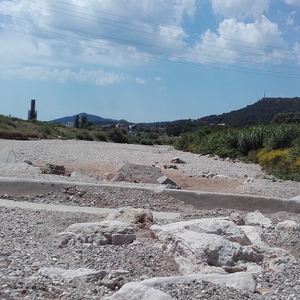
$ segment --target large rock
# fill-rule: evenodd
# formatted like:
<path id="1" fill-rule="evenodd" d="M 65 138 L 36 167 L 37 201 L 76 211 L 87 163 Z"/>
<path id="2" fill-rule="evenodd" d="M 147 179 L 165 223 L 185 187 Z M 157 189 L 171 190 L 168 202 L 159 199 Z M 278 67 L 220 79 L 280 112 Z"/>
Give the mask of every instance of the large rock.
<path id="1" fill-rule="evenodd" d="M 92 244 L 95 246 L 99 246 L 108 244 L 119 245 L 124 245 L 131 244 L 136 238 L 133 227 L 126 223 L 120 221 L 114 220 L 107 220 L 102 222 L 86 223 L 76 223 L 71 225 L 67 228 L 65 232 L 59 233 L 55 236 L 54 241 L 54 245 L 58 247 L 63 247 L 70 243 L 75 244 L 82 244 L 87 243 Z"/>
<path id="2" fill-rule="evenodd" d="M 247 245 L 251 245 L 251 242 L 243 230 L 230 221 L 222 219 L 200 219 L 188 221 L 173 223 L 161 226 L 157 225 L 153 225 L 151 229 L 158 238 L 165 242 L 165 249 L 174 255 L 182 273 L 185 274 L 193 273 L 202 271 L 206 266 L 225 267 L 232 267 L 240 263 L 241 261 L 258 263 L 264 258 L 261 254 Z"/>
<path id="3" fill-rule="evenodd" d="M 199 233 L 203 233 L 220 235 L 232 242 L 236 242 L 242 245 L 252 245 L 250 240 L 242 229 L 237 226 L 231 221 L 225 219 L 217 218 L 205 218 L 203 219 L 198 219 L 173 223 L 168 224 L 163 226 L 154 225 L 150 228 L 161 238 L 175 232 L 180 232 L 184 230 L 194 231 Z"/>
<path id="4" fill-rule="evenodd" d="M 106 219 L 107 220 L 117 220 L 132 225 L 133 227 L 141 229 L 148 228 L 153 224 L 153 215 L 151 211 L 147 209 L 137 208 L 127 207 L 123 207 L 118 209 L 115 213 L 109 214 Z"/>
<path id="5" fill-rule="evenodd" d="M 42 275 L 43 276 L 53 279 L 58 279 L 63 280 L 67 282 L 71 282 L 75 279 L 80 279 L 86 282 L 96 281 L 100 279 L 103 279 L 106 275 L 106 271 L 102 270 L 98 271 L 93 269 L 84 268 L 74 269 L 76 270 L 71 270 L 59 268 L 43 267 L 38 270 L 38 273 Z"/>
<path id="6" fill-rule="evenodd" d="M 13 150 L 5 150 L 0 152 L 0 164 L 14 164 L 16 163 L 16 159 L 15 154 Z"/>
<path id="7" fill-rule="evenodd" d="M 129 282 L 131 283 L 126 283 L 122 288 L 111 296 L 104 299 L 109 300 L 123 300 L 127 299 L 134 300 L 170 300 L 174 299 L 169 295 L 159 290 L 146 286 L 141 283 L 137 282 Z"/>
<path id="8" fill-rule="evenodd" d="M 138 183 L 151 183 L 155 184 L 157 183 L 157 179 L 163 176 L 163 175 L 160 168 L 152 166 L 140 165 L 131 163 L 127 163 L 122 166 L 122 167 L 118 172 L 118 174 L 111 180 L 114 181 L 124 181 Z"/>
<path id="9" fill-rule="evenodd" d="M 255 282 L 253 278 L 252 274 L 248 273 L 222 274 L 212 273 L 214 274 L 205 274 L 199 273 L 197 274 L 193 274 L 182 276 L 162 277 L 158 277 L 145 280 L 140 282 L 136 282 L 126 283 L 121 289 L 111 296 L 104 299 L 107 300 L 122 300 L 126 299 L 135 300 L 169 300 L 174 299 L 169 295 L 160 291 L 161 290 L 157 289 L 166 284 L 178 284 L 186 282 L 187 283 L 195 280 L 198 281 L 205 281 L 217 284 L 223 287 L 233 288 L 241 291 L 246 294 L 250 292 L 253 293 L 255 289 Z"/>
<path id="10" fill-rule="evenodd" d="M 272 226 L 272 221 L 268 218 L 266 218 L 263 214 L 258 211 L 253 212 L 247 213 L 244 219 L 246 225 L 256 225 L 268 228 Z"/>

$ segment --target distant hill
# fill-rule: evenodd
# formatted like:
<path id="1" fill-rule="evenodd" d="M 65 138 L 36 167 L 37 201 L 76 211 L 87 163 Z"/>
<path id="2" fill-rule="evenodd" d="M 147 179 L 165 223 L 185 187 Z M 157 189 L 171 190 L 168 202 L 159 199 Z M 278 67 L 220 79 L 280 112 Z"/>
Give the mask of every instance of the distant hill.
<path id="1" fill-rule="evenodd" d="M 274 117 L 276 115 L 280 113 L 300 112 L 300 97 L 295 97 L 293 98 L 263 98 L 257 102 L 251 105 L 249 105 L 241 109 L 218 115 L 212 115 L 200 118 L 196 120 L 179 120 L 163 122 L 147 123 L 140 123 L 138 124 L 144 127 L 162 127 L 166 128 L 167 133 L 171 135 L 179 135 L 180 133 L 197 130 L 200 127 L 210 124 L 224 124 L 230 126 L 240 126 L 263 125 L 270 124 Z M 87 116 L 88 121 L 91 121 L 96 124 L 100 125 L 122 123 L 124 124 L 131 123 L 125 120 L 116 120 L 108 118 L 102 118 L 102 117 L 85 113 L 80 113 L 81 116 Z M 49 121 L 52 123 L 61 123 L 65 124 L 68 122 L 74 122 L 76 114 L 72 116 L 68 116 Z"/>
<path id="2" fill-rule="evenodd" d="M 292 98 L 264 98 L 255 103 L 244 108 L 219 115 L 212 115 L 208 116 L 198 119 L 200 121 L 211 124 L 225 124 L 231 126 L 245 126 L 249 125 L 270 124 L 276 114 L 282 113 L 295 112 L 300 112 L 300 97 L 296 97 Z"/>
<path id="3" fill-rule="evenodd" d="M 49 121 L 51 123 L 60 123 L 65 124 L 69 122 L 74 122 L 76 115 L 85 116 L 87 116 L 88 121 L 90 121 L 96 124 L 107 124 L 116 123 L 119 121 L 112 119 L 106 118 L 102 118 L 102 117 L 90 114 L 84 113 L 80 113 L 72 116 L 68 116 L 56 119 Z"/>

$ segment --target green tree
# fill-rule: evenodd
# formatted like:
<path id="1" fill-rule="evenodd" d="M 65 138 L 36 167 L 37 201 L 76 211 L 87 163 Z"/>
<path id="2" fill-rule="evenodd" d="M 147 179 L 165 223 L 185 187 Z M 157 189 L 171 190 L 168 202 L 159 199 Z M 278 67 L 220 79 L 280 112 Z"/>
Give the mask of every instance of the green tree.
<path id="1" fill-rule="evenodd" d="M 80 121 L 79 123 L 80 117 L 81 116 L 77 115 L 76 114 L 74 122 L 74 126 L 75 128 L 79 128 L 79 127 L 80 123 L 79 125 Z"/>

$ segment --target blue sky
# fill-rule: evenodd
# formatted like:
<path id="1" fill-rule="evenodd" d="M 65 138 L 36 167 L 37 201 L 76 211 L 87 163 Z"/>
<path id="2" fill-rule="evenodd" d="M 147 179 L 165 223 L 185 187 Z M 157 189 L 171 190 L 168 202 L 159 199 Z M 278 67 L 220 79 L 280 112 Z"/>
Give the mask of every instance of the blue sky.
<path id="1" fill-rule="evenodd" d="M 26 119 L 31 99 L 35 99 L 39 120 L 46 121 L 83 112 L 98 115 L 106 118 L 123 119 L 133 122 L 169 121 L 189 118 L 194 119 L 213 114 L 218 114 L 242 108 L 254 103 L 263 97 L 265 92 L 268 97 L 300 97 L 300 0 L 109 0 L 16 0 L 6 1 L 0 0 L 0 114 Z"/>

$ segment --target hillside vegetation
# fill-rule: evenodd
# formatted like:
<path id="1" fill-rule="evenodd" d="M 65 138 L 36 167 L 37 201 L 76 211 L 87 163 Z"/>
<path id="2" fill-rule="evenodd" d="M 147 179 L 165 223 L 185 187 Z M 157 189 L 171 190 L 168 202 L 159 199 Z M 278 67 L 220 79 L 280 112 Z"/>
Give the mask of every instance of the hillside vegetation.
<path id="1" fill-rule="evenodd" d="M 43 122 L 35 120 L 26 120 L 0 115 L 0 139 L 16 139 L 20 140 L 37 139 L 71 139 L 95 141 L 100 141 L 122 143 L 131 143 L 152 145 L 155 144 L 172 144 L 175 138 L 168 138 L 158 128 L 146 128 L 140 127 L 138 132 L 137 130 L 134 134 L 130 134 L 129 128 L 118 128 L 114 125 L 100 126 L 86 119 L 85 122 L 76 128 L 70 128 L 65 126 L 64 124 Z"/>

